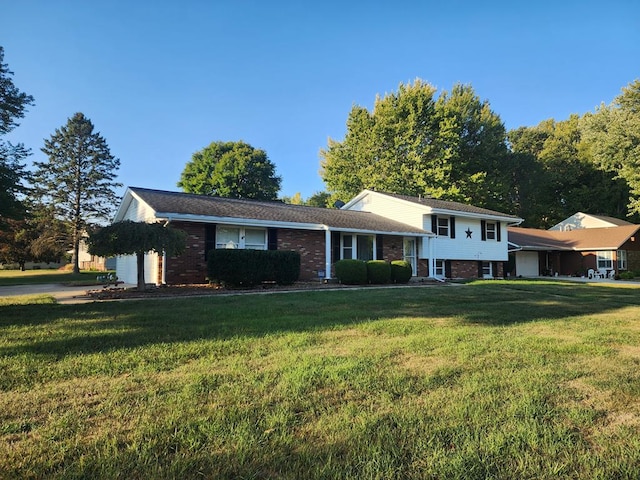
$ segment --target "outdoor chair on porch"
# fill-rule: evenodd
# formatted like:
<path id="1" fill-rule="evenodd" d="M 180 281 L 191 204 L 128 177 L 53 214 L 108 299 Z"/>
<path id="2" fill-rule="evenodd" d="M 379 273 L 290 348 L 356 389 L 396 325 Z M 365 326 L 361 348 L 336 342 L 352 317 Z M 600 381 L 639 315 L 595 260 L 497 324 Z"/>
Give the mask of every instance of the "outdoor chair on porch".
<path id="1" fill-rule="evenodd" d="M 602 272 L 592 269 L 588 269 L 588 278 L 591 279 L 600 278 L 604 278 Z"/>

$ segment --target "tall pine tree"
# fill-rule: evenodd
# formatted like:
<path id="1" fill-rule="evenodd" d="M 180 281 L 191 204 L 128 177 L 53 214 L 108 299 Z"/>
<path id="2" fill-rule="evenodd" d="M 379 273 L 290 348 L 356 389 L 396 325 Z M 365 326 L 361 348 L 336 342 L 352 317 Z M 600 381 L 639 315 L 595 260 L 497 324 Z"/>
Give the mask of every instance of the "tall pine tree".
<path id="1" fill-rule="evenodd" d="M 0 230 L 8 226 L 7 220 L 12 219 L 19 220 L 25 215 L 25 208 L 19 196 L 27 191 L 23 182 L 27 175 L 23 161 L 31 152 L 21 144 L 14 145 L 2 139 L 3 136 L 18 126 L 17 119 L 23 118 L 27 107 L 34 104 L 33 97 L 19 90 L 14 84 L 11 77 L 13 73 L 8 69 L 8 65 L 3 63 L 4 57 L 4 49 L 0 45 Z"/>
<path id="2" fill-rule="evenodd" d="M 73 272 L 79 272 L 78 255 L 80 242 L 88 227 L 100 220 L 107 220 L 114 210 L 117 199 L 114 189 L 122 185 L 115 182 L 120 161 L 112 155 L 106 142 L 99 132 L 94 132 L 94 126 L 90 120 L 81 113 L 77 113 L 69 119 L 66 125 L 56 130 L 49 140 L 45 140 L 45 146 L 41 149 L 48 157 L 48 162 L 34 162 L 37 169 L 34 176 L 36 189 L 41 201 L 52 206 L 59 217 L 69 222 L 71 231 L 73 252 L 72 257 Z"/>

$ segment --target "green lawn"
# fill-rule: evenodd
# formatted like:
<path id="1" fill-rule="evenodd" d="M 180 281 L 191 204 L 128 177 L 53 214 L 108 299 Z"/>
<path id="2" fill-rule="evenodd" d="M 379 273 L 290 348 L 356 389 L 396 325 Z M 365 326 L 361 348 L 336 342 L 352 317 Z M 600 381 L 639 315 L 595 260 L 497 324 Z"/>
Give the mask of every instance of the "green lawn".
<path id="1" fill-rule="evenodd" d="M 640 478 L 640 289 L 547 282 L 511 281 L 379 290 L 321 292 L 69 305 L 53 305 L 43 297 L 0 306 L 0 478 L 88 478 L 481 479 L 635 479 Z"/>
<path id="2" fill-rule="evenodd" d="M 72 285 L 91 285 L 102 284 L 96 280 L 97 276 L 102 276 L 111 272 L 82 271 L 78 274 L 74 274 L 70 271 L 64 271 L 52 269 L 50 270 L 39 269 L 35 270 L 28 270 L 24 271 L 14 270 L 0 270 L 0 286 L 15 285 L 61 283 Z"/>

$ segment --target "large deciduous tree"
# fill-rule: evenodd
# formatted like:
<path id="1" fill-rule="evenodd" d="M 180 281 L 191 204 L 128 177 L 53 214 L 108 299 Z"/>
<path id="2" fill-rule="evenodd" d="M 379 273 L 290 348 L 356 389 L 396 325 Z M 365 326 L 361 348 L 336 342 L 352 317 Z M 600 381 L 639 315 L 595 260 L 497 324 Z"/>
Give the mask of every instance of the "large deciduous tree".
<path id="1" fill-rule="evenodd" d="M 122 185 L 115 182 L 120 161 L 112 155 L 106 141 L 99 133 L 94 131 L 94 126 L 90 120 L 81 113 L 76 113 L 46 141 L 42 151 L 49 157 L 47 162 L 34 162 L 37 168 L 34 177 L 35 189 L 40 201 L 53 207 L 57 215 L 68 222 L 71 231 L 73 272 L 79 272 L 78 257 L 80 241 L 90 226 L 97 222 L 107 220 L 114 210 L 117 199 L 114 189 Z"/>
<path id="2" fill-rule="evenodd" d="M 169 255 L 179 255 L 184 251 L 186 242 L 186 235 L 184 231 L 172 228 L 159 223 L 134 222 L 126 220 L 103 227 L 90 234 L 87 242 L 89 251 L 93 255 L 103 256 L 130 255 L 135 254 L 137 258 L 137 290 L 145 290 L 144 255 L 148 252 L 152 251 Z"/>
<path id="3" fill-rule="evenodd" d="M 348 199 L 364 188 L 412 195 L 424 195 L 453 200 L 471 201 L 476 205 L 494 208 L 504 201 L 506 181 L 501 168 L 507 154 L 506 131 L 499 117 L 490 108 L 488 102 L 480 100 L 470 85 L 455 85 L 451 92 L 444 92 L 436 98 L 436 88 L 418 79 L 412 84 L 400 84 L 398 91 L 376 99 L 372 113 L 362 106 L 354 106 L 348 116 L 346 137 L 340 142 L 330 139 L 327 148 L 321 151 L 321 175 L 334 199 Z"/>
<path id="4" fill-rule="evenodd" d="M 615 174 L 617 178 L 625 180 L 630 188 L 630 196 L 628 206 L 630 212 L 640 214 L 640 79 L 637 79 L 622 89 L 622 93 L 608 106 L 602 105 L 595 113 L 585 115 L 583 119 L 585 137 L 589 144 L 590 151 L 595 161 L 603 168 Z"/>
<path id="5" fill-rule="evenodd" d="M 2 138 L 6 134 L 18 126 L 17 120 L 24 117 L 27 107 L 34 104 L 33 97 L 19 90 L 14 84 L 11 77 L 14 73 L 9 70 L 8 65 L 3 63 L 4 57 L 4 49 L 0 45 L 0 230 L 7 227 L 7 219 L 19 219 L 25 214 L 25 208 L 19 197 L 27 191 L 24 183 L 27 173 L 23 162 L 30 152 L 23 144 L 14 145 Z"/>
<path id="6" fill-rule="evenodd" d="M 280 189 L 281 179 L 276 173 L 275 165 L 269 160 L 265 151 L 260 149 L 256 149 L 245 142 L 214 142 L 203 149 L 193 154 L 192 159 L 186 165 L 177 184 L 184 192 L 215 196 L 262 200 L 275 200 Z"/>

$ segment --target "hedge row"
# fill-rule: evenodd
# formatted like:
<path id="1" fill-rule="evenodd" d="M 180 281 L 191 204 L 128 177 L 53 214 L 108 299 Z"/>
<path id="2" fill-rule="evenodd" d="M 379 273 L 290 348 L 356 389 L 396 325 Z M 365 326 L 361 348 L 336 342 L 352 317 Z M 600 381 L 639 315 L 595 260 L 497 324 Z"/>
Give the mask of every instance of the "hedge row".
<path id="1" fill-rule="evenodd" d="M 381 260 L 364 261 L 352 259 L 340 260 L 335 263 L 335 271 L 336 277 L 341 283 L 354 285 L 363 284 L 407 283 L 411 279 L 412 273 L 412 268 L 409 262 L 402 260 L 388 262 Z"/>
<path id="2" fill-rule="evenodd" d="M 237 249 L 216 249 L 210 251 L 208 255 L 208 277 L 210 281 L 215 281 L 227 286 L 236 287 L 250 287 L 266 281 L 271 281 L 281 285 L 289 285 L 294 283 L 298 280 L 300 271 L 300 253 L 292 251 Z"/>

